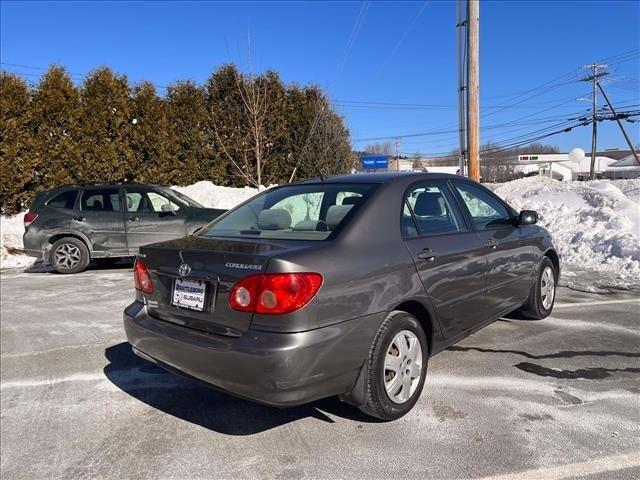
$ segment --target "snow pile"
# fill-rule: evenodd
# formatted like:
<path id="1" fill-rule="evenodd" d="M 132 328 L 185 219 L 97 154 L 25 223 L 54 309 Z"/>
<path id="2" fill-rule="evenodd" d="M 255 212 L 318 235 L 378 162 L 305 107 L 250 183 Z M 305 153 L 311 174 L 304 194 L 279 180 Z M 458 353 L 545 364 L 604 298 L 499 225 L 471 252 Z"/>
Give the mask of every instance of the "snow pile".
<path id="1" fill-rule="evenodd" d="M 34 258 L 28 256 L 22 253 L 23 244 L 22 243 L 22 237 L 24 230 L 23 222 L 24 212 L 10 217 L 4 215 L 0 216 L 0 268 L 12 268 L 27 267 L 33 264 Z"/>
<path id="2" fill-rule="evenodd" d="M 185 187 L 173 186 L 172 188 L 188 196 L 196 201 L 206 207 L 213 208 L 229 209 L 253 196 L 258 193 L 259 189 L 248 187 L 240 188 L 226 187 L 218 186 L 209 181 L 200 181 L 194 184 Z"/>
<path id="3" fill-rule="evenodd" d="M 530 177 L 498 185 L 492 185 L 493 190 L 518 210 L 527 209 L 536 210 L 540 216 L 539 223 L 550 231 L 565 267 L 582 270 L 591 270 L 614 275 L 628 283 L 640 281 L 640 212 L 639 197 L 631 195 L 627 197 L 622 190 L 631 193 L 640 189 L 640 180 L 573 182 L 561 182 L 542 177 Z"/>

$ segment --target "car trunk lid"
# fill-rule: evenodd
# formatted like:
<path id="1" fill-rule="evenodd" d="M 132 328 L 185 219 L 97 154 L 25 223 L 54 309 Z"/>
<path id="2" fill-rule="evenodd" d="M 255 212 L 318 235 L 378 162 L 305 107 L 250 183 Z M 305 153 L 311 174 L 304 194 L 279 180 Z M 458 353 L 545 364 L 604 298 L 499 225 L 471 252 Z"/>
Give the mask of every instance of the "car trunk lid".
<path id="1" fill-rule="evenodd" d="M 141 247 L 140 256 L 151 273 L 154 285 L 154 293 L 145 296 L 149 314 L 159 319 L 183 325 L 187 327 L 222 335 L 238 336 L 249 328 L 252 317 L 252 313 L 233 311 L 229 305 L 229 294 L 234 284 L 247 276 L 265 272 L 270 258 L 275 254 L 293 248 L 300 248 L 304 242 L 295 242 L 295 246 L 284 243 L 259 240 L 209 238 L 198 236 L 191 236 L 185 238 Z M 201 282 L 205 287 L 205 296 L 204 307 L 202 311 L 178 307 L 173 304 L 174 287 L 179 279 Z M 183 265 L 188 265 L 189 272 L 185 274 L 187 268 L 179 269 Z"/>

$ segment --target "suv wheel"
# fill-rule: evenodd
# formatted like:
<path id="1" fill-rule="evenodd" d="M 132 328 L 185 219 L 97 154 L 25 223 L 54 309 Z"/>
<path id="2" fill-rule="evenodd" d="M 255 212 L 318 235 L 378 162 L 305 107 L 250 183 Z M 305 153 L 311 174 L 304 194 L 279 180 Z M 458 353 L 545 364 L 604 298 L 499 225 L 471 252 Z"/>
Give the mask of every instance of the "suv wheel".
<path id="1" fill-rule="evenodd" d="M 548 257 L 544 257 L 542 260 L 528 299 L 526 303 L 521 310 L 522 315 L 529 319 L 539 320 L 548 317 L 552 311 L 555 299 L 557 275 L 553 264 Z"/>
<path id="2" fill-rule="evenodd" d="M 58 273 L 67 274 L 78 273 L 86 269 L 90 261 L 89 253 L 85 244 L 80 240 L 71 237 L 67 237 L 59 240 L 54 243 L 51 250 L 51 262 Z"/>
<path id="3" fill-rule="evenodd" d="M 359 408 L 367 414 L 386 421 L 400 418 L 411 410 L 419 398 L 425 380 L 428 358 L 428 345 L 426 336 L 418 321 L 411 314 L 401 311 L 394 311 L 389 314 L 379 329 L 373 342 L 369 355 L 367 370 L 367 396 L 365 404 Z"/>

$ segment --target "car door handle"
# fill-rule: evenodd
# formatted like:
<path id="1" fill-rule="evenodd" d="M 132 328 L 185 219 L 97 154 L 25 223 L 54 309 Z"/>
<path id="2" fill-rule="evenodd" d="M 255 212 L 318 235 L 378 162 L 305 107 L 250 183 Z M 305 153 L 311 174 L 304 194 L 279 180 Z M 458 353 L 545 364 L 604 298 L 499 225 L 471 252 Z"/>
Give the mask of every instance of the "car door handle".
<path id="1" fill-rule="evenodd" d="M 484 245 L 492 249 L 496 249 L 498 246 L 498 242 L 493 239 L 489 239 Z"/>
<path id="2" fill-rule="evenodd" d="M 86 218 L 82 216 L 74 216 L 73 219 L 77 221 L 82 222 L 86 220 Z"/>
<path id="3" fill-rule="evenodd" d="M 129 222 L 134 222 L 139 220 L 139 218 L 137 217 L 129 217 Z"/>
<path id="4" fill-rule="evenodd" d="M 432 252 L 430 248 L 427 247 L 422 250 L 423 251 L 417 254 L 417 258 L 431 262 L 435 261 L 435 256 Z"/>

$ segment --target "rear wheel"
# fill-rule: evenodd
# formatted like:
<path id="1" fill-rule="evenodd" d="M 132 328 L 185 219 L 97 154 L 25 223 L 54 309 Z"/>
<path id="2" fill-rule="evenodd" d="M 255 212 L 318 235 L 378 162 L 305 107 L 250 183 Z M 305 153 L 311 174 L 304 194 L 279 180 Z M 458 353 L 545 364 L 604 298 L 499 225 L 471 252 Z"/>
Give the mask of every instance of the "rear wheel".
<path id="1" fill-rule="evenodd" d="M 58 273 L 67 274 L 78 273 L 86 269 L 90 261 L 89 253 L 85 244 L 80 240 L 71 237 L 67 237 L 59 240 L 54 243 L 51 249 L 51 262 Z"/>
<path id="2" fill-rule="evenodd" d="M 544 257 L 541 263 L 538 271 L 527 302 L 521 309 L 522 314 L 527 318 L 536 320 L 548 317 L 551 313 L 555 301 L 556 283 L 557 276 L 554 265 L 548 257 Z"/>
<path id="3" fill-rule="evenodd" d="M 404 415 L 412 409 L 419 397 L 423 387 L 426 374 L 428 358 L 428 346 L 426 336 L 417 319 L 410 314 L 402 311 L 394 311 L 389 314 L 378 331 L 371 347 L 367 368 L 367 395 L 365 404 L 359 408 L 366 413 L 383 420 L 394 420 Z"/>

